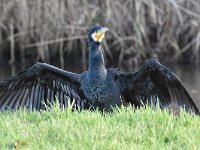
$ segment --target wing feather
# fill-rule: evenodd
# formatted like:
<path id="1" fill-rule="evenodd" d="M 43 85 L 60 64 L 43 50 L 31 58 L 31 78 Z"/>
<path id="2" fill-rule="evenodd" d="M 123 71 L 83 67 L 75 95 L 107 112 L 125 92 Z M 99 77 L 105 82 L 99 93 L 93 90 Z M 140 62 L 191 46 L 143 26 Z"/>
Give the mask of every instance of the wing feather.
<path id="1" fill-rule="evenodd" d="M 191 110 L 198 114 L 199 114 L 199 110 L 186 90 L 177 77 L 170 70 L 159 63 L 155 60 L 150 60 L 146 61 L 146 62 L 142 68 L 138 71 L 133 73 L 127 74 L 122 73 L 118 75 L 118 77 L 120 81 L 122 96 L 124 100 L 126 103 L 130 103 L 136 106 L 136 107 L 141 106 L 148 103 L 150 105 L 154 106 L 158 104 L 158 101 L 161 108 L 163 108 L 170 106 L 169 105 L 174 103 L 186 109 L 186 111 L 191 111 Z"/>
<path id="2" fill-rule="evenodd" d="M 45 101 L 45 96 L 44 95 L 45 89 L 43 87 L 41 91 L 41 96 L 40 109 L 44 110 L 43 109 L 45 108 L 45 103 L 44 105 Z M 48 107 L 48 102 L 47 105 Z"/>
<path id="3" fill-rule="evenodd" d="M 55 101 L 55 97 L 57 97 L 60 107 L 67 106 L 69 100 L 71 104 L 74 99 L 74 103 L 81 103 L 81 100 L 85 99 L 83 92 L 80 87 L 80 83 L 79 81 L 80 75 L 61 70 L 55 67 L 45 64 L 41 63 L 37 63 L 37 64 L 31 67 L 11 78 L 7 80 L 0 83 L 0 111 L 3 111 L 7 109 L 15 110 L 19 108 L 25 108 L 29 110 L 28 111 L 45 109 L 45 105 L 49 106 L 49 104 L 53 104 Z"/>
<path id="4" fill-rule="evenodd" d="M 35 105 L 36 110 L 39 110 L 40 106 L 40 104 L 42 101 L 41 97 L 42 90 L 42 86 L 40 84 L 39 82 L 38 87 L 38 100 L 41 100 L 41 101 L 37 101 L 36 107 Z"/>

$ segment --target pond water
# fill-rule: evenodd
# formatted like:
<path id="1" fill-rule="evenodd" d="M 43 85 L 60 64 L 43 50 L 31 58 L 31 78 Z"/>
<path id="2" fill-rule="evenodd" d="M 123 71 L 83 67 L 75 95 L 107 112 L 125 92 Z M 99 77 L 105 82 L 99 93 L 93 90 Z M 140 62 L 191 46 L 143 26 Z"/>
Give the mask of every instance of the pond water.
<path id="1" fill-rule="evenodd" d="M 197 105 L 200 110 L 200 68 L 192 66 L 193 65 L 180 65 L 182 66 L 174 65 L 165 65 L 169 68 L 177 75 L 182 82 Z M 17 67 L 15 67 L 15 68 L 8 65 L 0 65 L 0 81 L 2 81 L 6 79 L 16 72 L 16 73 L 21 71 L 21 68 Z M 74 71 L 74 69 L 67 69 L 70 71 Z"/>

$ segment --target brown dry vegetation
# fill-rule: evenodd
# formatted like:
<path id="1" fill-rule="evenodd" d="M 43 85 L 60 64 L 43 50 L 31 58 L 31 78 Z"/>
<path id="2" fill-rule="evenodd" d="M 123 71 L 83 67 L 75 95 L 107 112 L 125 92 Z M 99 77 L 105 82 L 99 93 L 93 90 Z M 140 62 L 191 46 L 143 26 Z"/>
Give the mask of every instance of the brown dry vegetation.
<path id="1" fill-rule="evenodd" d="M 0 0 L 0 58 L 6 58 L 10 59 L 10 63 L 19 62 L 24 64 L 30 60 L 30 57 L 33 61 L 42 60 L 50 64 L 54 60 L 58 61 L 61 67 L 64 67 L 66 60 L 72 58 L 75 60 L 81 60 L 82 69 L 86 69 L 87 63 L 87 38 L 86 34 L 89 27 L 98 24 L 104 25 L 109 27 L 110 31 L 103 43 L 106 56 L 107 63 L 116 63 L 114 65 L 122 68 L 127 66 L 133 68 L 147 58 L 158 58 L 164 61 L 184 62 L 183 61 L 199 64 L 200 60 L 200 0 L 111 0 L 99 1 L 87 0 Z M 74 53 L 73 57 L 69 57 L 71 53 Z M 59 56 L 59 59 L 55 59 L 55 56 Z"/>

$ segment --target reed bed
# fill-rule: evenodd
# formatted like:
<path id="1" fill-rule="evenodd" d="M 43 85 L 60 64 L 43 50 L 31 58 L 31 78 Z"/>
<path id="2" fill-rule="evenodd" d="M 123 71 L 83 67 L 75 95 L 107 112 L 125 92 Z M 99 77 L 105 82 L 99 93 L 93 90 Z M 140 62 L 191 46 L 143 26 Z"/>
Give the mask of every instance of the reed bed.
<path id="1" fill-rule="evenodd" d="M 59 62 L 60 66 L 64 68 L 66 60 L 70 59 L 79 61 L 81 67 L 84 71 L 87 66 L 87 38 L 86 34 L 88 29 L 92 26 L 98 24 L 108 26 L 110 31 L 103 43 L 106 56 L 106 60 L 107 64 L 115 63 L 115 66 L 121 68 L 133 68 L 142 62 L 147 58 L 158 58 L 163 61 L 174 62 L 186 62 L 200 64 L 200 0 L 167 0 L 163 1 L 159 0 L 105 0 L 107 1 L 78 0 L 74 1 L 70 0 L 6 0 L 0 0 L 0 58 L 8 58 L 11 64 L 18 62 L 25 64 L 31 59 L 34 61 L 42 60 L 48 63 L 55 61 Z M 69 57 L 73 52 L 75 57 Z"/>

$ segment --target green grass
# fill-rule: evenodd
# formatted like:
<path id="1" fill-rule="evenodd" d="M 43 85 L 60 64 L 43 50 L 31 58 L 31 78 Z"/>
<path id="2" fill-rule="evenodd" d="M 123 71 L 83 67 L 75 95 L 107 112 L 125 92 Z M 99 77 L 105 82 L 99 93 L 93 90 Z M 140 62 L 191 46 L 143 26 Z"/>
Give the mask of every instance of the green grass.
<path id="1" fill-rule="evenodd" d="M 57 107 L 54 107 L 51 111 L 35 112 L 31 112 L 20 111 L 12 113 L 13 112 L 8 112 L 0 113 L 0 149 L 13 149 L 14 147 L 18 149 L 94 149 L 200 149 L 200 117 L 182 112 L 179 117 L 172 116 L 166 111 L 147 109 L 134 110 L 130 107 L 126 108 L 117 109 L 112 113 L 103 115 L 98 112 L 83 111 L 81 112 L 76 111 L 71 113 L 70 109 L 62 111 Z"/>

